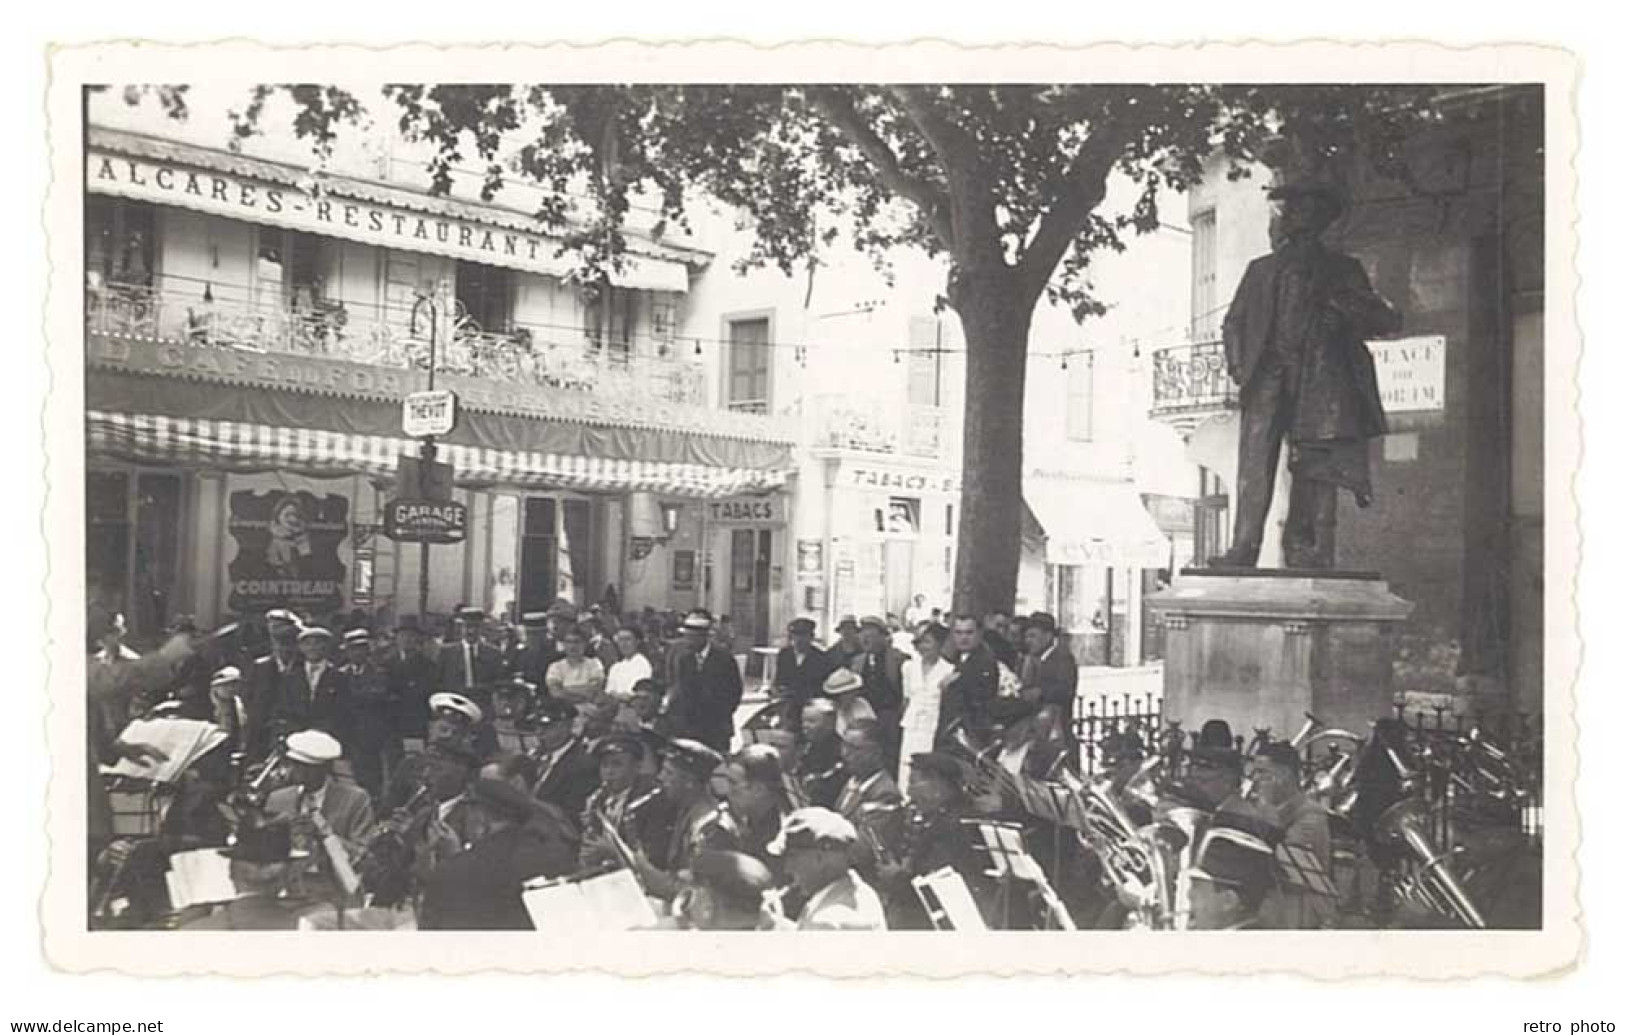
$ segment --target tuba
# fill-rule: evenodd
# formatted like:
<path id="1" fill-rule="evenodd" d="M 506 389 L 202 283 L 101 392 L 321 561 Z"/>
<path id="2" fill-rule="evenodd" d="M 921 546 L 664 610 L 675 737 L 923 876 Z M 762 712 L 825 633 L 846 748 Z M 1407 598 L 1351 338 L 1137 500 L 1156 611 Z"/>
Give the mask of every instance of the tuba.
<path id="1" fill-rule="evenodd" d="M 1419 798 L 1411 797 L 1392 805 L 1379 816 L 1373 831 L 1380 841 L 1400 846 L 1406 850 L 1413 865 L 1411 871 L 1400 880 L 1397 889 L 1401 897 L 1416 901 L 1443 915 L 1451 917 L 1469 928 L 1484 929 L 1487 922 L 1453 871 L 1449 854 L 1439 850 L 1428 835 L 1424 804 Z"/>
<path id="2" fill-rule="evenodd" d="M 1119 899 L 1130 911 L 1136 927 L 1166 928 L 1173 916 L 1170 880 L 1161 847 L 1138 829 L 1111 791 L 1109 778 L 1087 783 L 1063 769 L 1062 776 L 1080 810 L 1079 840 L 1099 859 L 1105 880 L 1113 887 Z"/>

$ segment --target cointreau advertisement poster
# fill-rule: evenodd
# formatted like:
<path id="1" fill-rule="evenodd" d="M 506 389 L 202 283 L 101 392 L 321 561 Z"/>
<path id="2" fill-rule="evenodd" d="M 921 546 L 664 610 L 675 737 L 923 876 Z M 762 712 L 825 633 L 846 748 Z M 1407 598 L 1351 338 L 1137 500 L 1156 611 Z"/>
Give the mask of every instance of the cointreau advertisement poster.
<path id="1" fill-rule="evenodd" d="M 229 608 L 238 615 L 287 606 L 309 616 L 341 609 L 347 570 L 338 550 L 349 534 L 349 498 L 339 494 L 317 495 L 307 491 L 244 491 L 231 492 L 229 529 L 238 549 L 228 568 L 230 581 Z"/>

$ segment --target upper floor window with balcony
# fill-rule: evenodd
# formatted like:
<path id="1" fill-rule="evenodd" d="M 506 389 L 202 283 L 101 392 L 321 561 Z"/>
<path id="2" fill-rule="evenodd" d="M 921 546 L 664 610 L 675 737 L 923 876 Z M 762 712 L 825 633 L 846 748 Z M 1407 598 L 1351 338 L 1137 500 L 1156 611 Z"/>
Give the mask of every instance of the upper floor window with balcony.
<path id="1" fill-rule="evenodd" d="M 771 358 L 771 319 L 765 315 L 745 318 L 731 318 L 727 320 L 727 375 L 724 382 L 726 392 L 725 405 L 729 410 L 764 414 L 770 412 Z"/>
<path id="2" fill-rule="evenodd" d="M 278 312 L 285 307 L 296 313 L 310 313 L 322 307 L 325 300 L 324 240 L 320 237 L 298 231 L 260 228 L 256 247 L 254 271 L 254 291 L 257 308 Z"/>
<path id="3" fill-rule="evenodd" d="M 156 208 L 145 203 L 93 194 L 86 197 L 86 273 L 93 286 L 115 285 L 141 287 L 150 287 L 153 283 L 157 251 L 156 242 Z"/>
<path id="4" fill-rule="evenodd" d="M 460 261 L 456 265 L 455 296 L 479 330 L 490 333 L 504 333 L 510 331 L 513 318 L 513 276 L 507 269 Z"/>
<path id="5" fill-rule="evenodd" d="M 1218 294 L 1218 251 L 1216 209 L 1208 209 L 1192 215 L 1192 256 L 1191 333 L 1193 341 L 1202 342 L 1217 339 L 1222 316 Z"/>
<path id="6" fill-rule="evenodd" d="M 632 290 L 622 290 L 606 285 L 587 309 L 588 334 L 590 343 L 596 348 L 607 353 L 612 357 L 624 359 L 629 356 L 636 322 L 638 295 Z"/>
<path id="7" fill-rule="evenodd" d="M 1094 436 L 1094 352 L 1085 352 L 1071 357 L 1068 364 L 1066 417 L 1067 437 L 1074 441 L 1091 441 Z"/>

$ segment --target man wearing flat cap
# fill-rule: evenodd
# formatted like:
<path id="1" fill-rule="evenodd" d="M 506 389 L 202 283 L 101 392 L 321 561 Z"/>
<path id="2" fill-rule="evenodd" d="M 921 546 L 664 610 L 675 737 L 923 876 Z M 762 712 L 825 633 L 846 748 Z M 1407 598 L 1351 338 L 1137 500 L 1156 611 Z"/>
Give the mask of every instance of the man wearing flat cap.
<path id="1" fill-rule="evenodd" d="M 807 702 L 820 693 L 821 685 L 829 670 L 830 662 L 825 653 L 814 644 L 816 624 L 811 618 L 798 617 L 787 624 L 788 644 L 779 650 L 775 663 L 773 692 L 785 702 L 786 727 L 793 733 L 800 730 L 801 711 Z"/>
<path id="2" fill-rule="evenodd" d="M 1187 873 L 1191 914 L 1190 927 L 1194 930 L 1233 930 L 1257 928 L 1259 910 L 1276 881 L 1276 868 L 1273 850 L 1268 842 L 1252 833 L 1215 823 L 1203 836 L 1194 857 L 1194 865 Z"/>
<path id="3" fill-rule="evenodd" d="M 535 797 L 558 807 L 571 817 L 580 816 L 598 783 L 598 762 L 593 758 L 588 741 L 576 731 L 577 709 L 569 703 L 543 698 L 531 714 L 538 742 L 532 754 L 538 761 L 538 776 L 533 793 Z"/>
<path id="4" fill-rule="evenodd" d="M 583 870 L 622 862 L 609 833 L 612 829 L 627 844 L 643 841 L 651 809 L 657 807 L 658 797 L 652 795 L 657 786 L 654 778 L 645 774 L 643 765 L 649 746 L 641 733 L 628 731 L 608 734 L 592 745 L 591 754 L 598 767 L 598 784 L 589 797 L 579 818 L 582 835 L 581 862 Z"/>
<path id="5" fill-rule="evenodd" d="M 682 633 L 688 649 L 677 659 L 675 684 L 667 702 L 667 712 L 673 736 L 699 741 L 720 754 L 729 751 L 734 735 L 734 716 L 743 694 L 741 671 L 735 658 L 712 643 L 711 635 L 714 623 L 708 612 L 697 610 L 690 613 L 682 622 Z"/>
<path id="6" fill-rule="evenodd" d="M 1321 874 L 1331 874 L 1332 867 L 1329 819 L 1326 808 L 1306 795 L 1301 786 L 1301 762 L 1297 750 L 1290 743 L 1275 741 L 1262 746 L 1252 760 L 1251 772 L 1255 795 L 1263 811 L 1279 831 L 1282 843 L 1307 854 Z M 1335 900 L 1297 884 L 1282 883 L 1267 899 L 1260 915 L 1261 926 L 1277 929 L 1314 929 L 1327 926 L 1334 917 Z"/>
<path id="7" fill-rule="evenodd" d="M 795 923 L 770 909 L 766 919 L 775 930 L 878 931 L 887 929 L 883 905 L 878 895 L 852 867 L 852 855 L 857 842 L 856 828 L 845 817 L 826 809 L 810 807 L 792 812 L 772 850 L 783 859 L 783 866 L 795 890 L 807 899 Z"/>
<path id="8" fill-rule="evenodd" d="M 860 625 L 855 615 L 842 615 L 835 628 L 836 640 L 825 651 L 830 667 L 848 667 L 862 651 L 860 640 Z"/>
<path id="9" fill-rule="evenodd" d="M 903 703 L 903 669 L 907 657 L 892 645 L 891 630 L 885 619 L 875 615 L 864 616 L 860 624 L 859 640 L 862 651 L 847 665 L 863 679 L 862 695 L 872 707 L 883 737 L 884 764 L 894 778 L 898 773 Z"/>
<path id="10" fill-rule="evenodd" d="M 521 615 L 523 641 L 516 663 L 516 673 L 537 686 L 545 685 L 546 675 L 549 667 L 563 656 L 562 650 L 553 634 L 553 624 L 547 611 L 530 611 Z"/>
<path id="11" fill-rule="evenodd" d="M 1281 445 L 1287 442 L 1292 485 L 1282 540 L 1285 565 L 1291 568 L 1329 569 L 1335 565 L 1335 536 L 1339 488 L 1350 491 L 1361 508 L 1372 502 L 1368 442 L 1388 431 L 1367 339 L 1398 333 L 1401 315 L 1373 290 L 1359 259 L 1327 249 L 1319 239 L 1344 210 L 1343 192 L 1328 179 L 1294 172 L 1270 188 L 1270 198 L 1279 205 L 1275 220 L 1276 249 L 1249 264 L 1225 317 L 1223 333 L 1227 370 L 1239 389 L 1241 417 L 1233 546 L 1212 564 L 1252 568 L 1257 562 L 1274 488 Z"/>
<path id="12" fill-rule="evenodd" d="M 428 700 L 438 688 L 438 667 L 430 652 L 433 643 L 424 634 L 417 615 L 402 615 L 397 620 L 394 640 L 383 663 L 386 682 L 396 708 L 395 726 L 402 741 L 403 749 L 420 750 L 426 742 L 429 713 Z"/>
<path id="13" fill-rule="evenodd" d="M 254 661 L 250 667 L 244 696 L 245 712 L 242 749 L 250 761 L 262 760 L 273 750 L 277 738 L 290 730 L 273 728 L 281 702 L 303 693 L 303 665 L 298 643 L 299 628 L 292 622 L 272 622 L 268 617 L 270 652 Z"/>
<path id="14" fill-rule="evenodd" d="M 476 701 L 488 714 L 490 709 L 489 690 L 504 675 L 501 653 L 484 639 L 485 614 L 482 609 L 462 606 L 455 615 L 459 631 L 459 640 L 443 646 L 439 653 L 440 687 L 443 691 L 460 693 Z"/>
<path id="15" fill-rule="evenodd" d="M 352 628 L 342 636 L 344 659 L 341 670 L 348 684 L 353 720 L 353 732 L 350 738 L 350 761 L 357 782 L 375 798 L 380 798 L 387 783 L 388 772 L 399 763 L 403 750 L 401 737 L 395 726 L 400 708 L 394 697 L 385 671 L 374 659 L 373 639 L 366 628 Z"/>
<path id="16" fill-rule="evenodd" d="M 335 636 L 326 626 L 310 625 L 301 629 L 297 637 L 297 644 L 302 660 L 290 676 L 281 681 L 282 694 L 272 713 L 272 724 L 286 730 L 323 729 L 341 742 L 347 742 L 354 729 L 347 678 L 332 659 Z"/>
<path id="17" fill-rule="evenodd" d="M 427 880 L 419 916 L 420 930 L 527 930 L 533 928 L 521 898 L 526 880 L 555 875 L 558 867 L 552 851 L 528 825 L 535 805 L 525 793 L 506 781 L 481 778 L 472 784 L 471 801 L 480 816 L 480 835 L 466 851 L 455 854 L 439 865 Z"/>
<path id="18" fill-rule="evenodd" d="M 652 833 L 635 851 L 633 866 L 649 895 L 670 901 L 683 887 L 684 874 L 698 855 L 707 850 L 738 850 L 737 830 L 725 810 L 721 809 L 712 789 L 711 780 L 724 758 L 707 744 L 680 738 L 670 741 L 663 752 L 658 784 L 673 813 L 669 834 L 661 840 Z"/>
<path id="19" fill-rule="evenodd" d="M 329 862 L 321 857 L 323 839 L 329 832 L 337 836 L 352 863 L 358 857 L 373 828 L 373 807 L 368 793 L 353 784 L 333 777 L 332 770 L 342 753 L 340 742 L 324 731 L 311 729 L 295 732 L 287 737 L 286 754 L 291 783 L 272 792 L 266 800 L 266 814 L 290 822 L 296 848 L 306 852 L 309 858 L 302 872 L 306 894 L 335 902 L 342 894 L 329 876 Z"/>

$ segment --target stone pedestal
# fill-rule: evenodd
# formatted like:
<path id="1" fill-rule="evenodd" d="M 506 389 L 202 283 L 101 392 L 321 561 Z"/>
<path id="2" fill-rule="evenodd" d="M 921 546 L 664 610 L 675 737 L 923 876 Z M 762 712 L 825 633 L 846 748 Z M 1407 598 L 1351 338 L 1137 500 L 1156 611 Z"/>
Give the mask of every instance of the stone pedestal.
<path id="1" fill-rule="evenodd" d="M 1414 605 L 1392 594 L 1377 574 L 1265 569 L 1187 569 L 1165 590 L 1147 599 L 1147 606 L 1166 623 L 1163 718 L 1193 732 L 1209 719 L 1225 719 L 1236 734 L 1251 741 L 1255 729 L 1268 727 L 1276 738 L 1289 738 L 1301 728 L 1306 710 L 1335 726 L 1363 735 L 1371 721 L 1392 714 L 1392 630 L 1409 617 Z"/>

